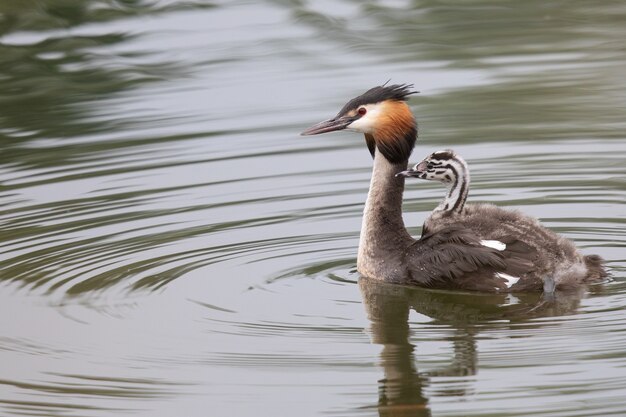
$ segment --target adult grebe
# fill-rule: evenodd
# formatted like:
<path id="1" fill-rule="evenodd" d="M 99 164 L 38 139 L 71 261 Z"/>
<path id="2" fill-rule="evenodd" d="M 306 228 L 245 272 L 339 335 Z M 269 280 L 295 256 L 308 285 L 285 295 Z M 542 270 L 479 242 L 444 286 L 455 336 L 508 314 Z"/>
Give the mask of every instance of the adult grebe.
<path id="1" fill-rule="evenodd" d="M 388 282 L 429 287 L 493 292 L 517 290 L 509 277 L 518 277 L 534 268 L 531 260 L 535 256 L 534 249 L 514 239 L 508 242 L 505 249 L 492 247 L 471 230 L 455 225 L 424 235 L 418 240 L 413 239 L 405 229 L 401 210 L 404 185 L 404 177 L 395 177 L 396 173 L 406 170 L 409 158 L 417 137 L 417 124 L 406 101 L 407 97 L 414 93 L 412 85 L 401 85 L 377 86 L 348 102 L 334 118 L 319 123 L 304 131 L 301 135 L 313 135 L 346 129 L 364 133 L 367 146 L 374 159 L 373 170 L 362 223 L 357 262 L 357 269 L 361 275 Z"/>
<path id="2" fill-rule="evenodd" d="M 517 277 L 508 277 L 518 283 L 513 288 L 517 290 L 546 290 L 576 287 L 583 284 L 601 281 L 608 276 L 602 264 L 602 259 L 596 255 L 582 255 L 571 241 L 542 226 L 537 219 L 514 210 L 506 210 L 491 204 L 476 204 L 466 205 L 470 182 L 469 169 L 464 159 L 452 150 L 444 150 L 433 153 L 410 169 L 396 174 L 403 177 L 412 177 L 441 182 L 447 186 L 447 194 L 423 225 L 423 233 L 437 233 L 452 226 L 461 226 L 471 230 L 483 239 L 483 243 L 499 249 L 504 249 L 512 237 L 534 249 L 533 263 L 534 268 Z"/>

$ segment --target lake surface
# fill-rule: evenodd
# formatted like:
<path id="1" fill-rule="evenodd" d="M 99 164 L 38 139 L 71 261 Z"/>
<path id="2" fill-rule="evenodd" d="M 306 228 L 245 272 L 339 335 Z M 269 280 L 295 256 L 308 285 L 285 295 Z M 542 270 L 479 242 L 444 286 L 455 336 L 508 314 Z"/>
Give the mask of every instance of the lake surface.
<path id="1" fill-rule="evenodd" d="M 626 152 L 626 6 L 623 2 L 497 1 L 270 1 L 21 0 L 0 3 L 0 416 L 36 416 L 597 416 L 626 415 Z M 299 137 L 300 130 L 335 114 L 347 100 L 389 79 L 413 84 L 421 93 L 408 102 L 419 119 L 420 135 L 412 162 L 438 149 L 454 148 L 470 162 L 473 181 L 469 199 L 523 210 L 576 242 L 584 253 L 604 256 L 613 277 L 610 282 L 542 304 L 540 295 L 483 295 L 410 289 L 360 280 L 355 268 L 361 218 L 372 161 L 360 135 L 344 132 L 316 137 Z M 405 219 L 413 235 L 444 193 L 437 184 L 411 181 L 405 196 Z"/>

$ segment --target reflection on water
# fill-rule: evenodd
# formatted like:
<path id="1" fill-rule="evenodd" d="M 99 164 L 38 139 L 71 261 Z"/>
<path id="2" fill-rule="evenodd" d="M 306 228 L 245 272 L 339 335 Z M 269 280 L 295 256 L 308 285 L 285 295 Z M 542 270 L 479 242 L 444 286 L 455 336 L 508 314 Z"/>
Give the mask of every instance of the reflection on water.
<path id="1" fill-rule="evenodd" d="M 438 1 L 265 1 L 26 0 L 0 3 L 0 365 L 0 414 L 61 416 L 168 415 L 248 415 L 260 409 L 267 415 L 417 415 L 601 416 L 624 414 L 626 320 L 624 186 L 624 21 L 626 7 L 616 0 L 594 4 L 531 1 L 513 6 L 490 0 L 459 5 Z M 519 208 L 575 241 L 585 253 L 598 253 L 607 259 L 614 281 L 575 295 L 544 301 L 538 295 L 488 296 L 415 290 L 359 281 L 354 269 L 362 213 L 372 162 L 361 137 L 343 133 L 319 138 L 299 138 L 302 128 L 333 113 L 346 99 L 388 79 L 414 83 L 422 93 L 409 101 L 421 126 L 413 161 L 437 149 L 453 147 L 467 158 L 474 176 L 470 199 Z M 436 184 L 410 183 L 405 196 L 406 222 L 415 236 L 442 194 Z"/>
<path id="2" fill-rule="evenodd" d="M 381 416 L 405 415 L 426 416 L 432 415 L 421 387 L 427 384 L 428 378 L 419 374 L 415 367 L 414 346 L 409 341 L 409 326 L 408 322 L 410 305 L 406 288 L 398 286 L 390 286 L 378 285 L 362 278 L 359 283 L 365 307 L 371 322 L 372 342 L 383 346 L 381 353 L 381 365 L 384 370 L 385 377 L 380 381 L 378 410 Z"/>
<path id="3" fill-rule="evenodd" d="M 483 326 L 489 326 L 494 322 L 527 323 L 529 319 L 573 314 L 578 306 L 584 290 L 566 293 L 558 292 L 546 300 L 542 294 L 520 294 L 516 295 L 496 294 L 467 295 L 440 291 L 418 289 L 381 283 L 361 277 L 359 284 L 363 301 L 371 326 L 372 342 L 383 346 L 380 356 L 385 377 L 380 382 L 378 409 L 380 416 L 430 416 L 431 412 L 424 389 L 430 386 L 434 378 L 446 378 L 454 381 L 450 386 L 436 392 L 436 396 L 463 396 L 475 394 L 470 377 L 476 375 L 478 367 L 477 339 Z M 431 324 L 451 327 L 452 335 L 444 339 L 452 345 L 453 353 L 449 363 L 443 367 L 420 373 L 416 368 L 415 346 L 411 342 L 411 333 L 409 319 L 411 310 L 431 320 Z M 529 324 L 524 325 L 540 328 L 542 324 Z"/>

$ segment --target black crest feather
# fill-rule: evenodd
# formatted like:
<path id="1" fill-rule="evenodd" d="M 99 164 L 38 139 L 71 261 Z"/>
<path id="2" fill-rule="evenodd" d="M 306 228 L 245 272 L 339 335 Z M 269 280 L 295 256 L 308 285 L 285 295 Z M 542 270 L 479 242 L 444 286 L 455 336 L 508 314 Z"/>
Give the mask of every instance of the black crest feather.
<path id="1" fill-rule="evenodd" d="M 351 110 L 358 108 L 360 106 L 368 104 L 373 104 L 388 100 L 406 101 L 408 96 L 418 92 L 413 90 L 413 84 L 395 84 L 390 86 L 384 85 L 374 87 L 367 91 L 363 94 L 351 100 L 342 108 L 338 114 L 338 116 L 343 116 Z"/>

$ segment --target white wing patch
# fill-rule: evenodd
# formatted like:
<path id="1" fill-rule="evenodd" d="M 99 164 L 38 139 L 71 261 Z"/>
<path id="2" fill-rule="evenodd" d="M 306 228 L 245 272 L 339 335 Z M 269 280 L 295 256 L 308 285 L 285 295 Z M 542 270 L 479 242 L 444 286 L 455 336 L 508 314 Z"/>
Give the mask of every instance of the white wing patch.
<path id="1" fill-rule="evenodd" d="M 495 249 L 499 251 L 503 251 L 506 249 L 506 245 L 502 242 L 495 240 L 482 240 L 480 241 L 481 245 Z"/>
<path id="2" fill-rule="evenodd" d="M 518 277 L 514 277 L 510 275 L 504 273 L 498 272 L 497 274 L 496 272 L 496 277 L 500 278 L 504 278 L 507 282 L 507 284 L 506 282 L 507 288 L 511 288 L 511 286 L 518 282 L 520 278 Z"/>

